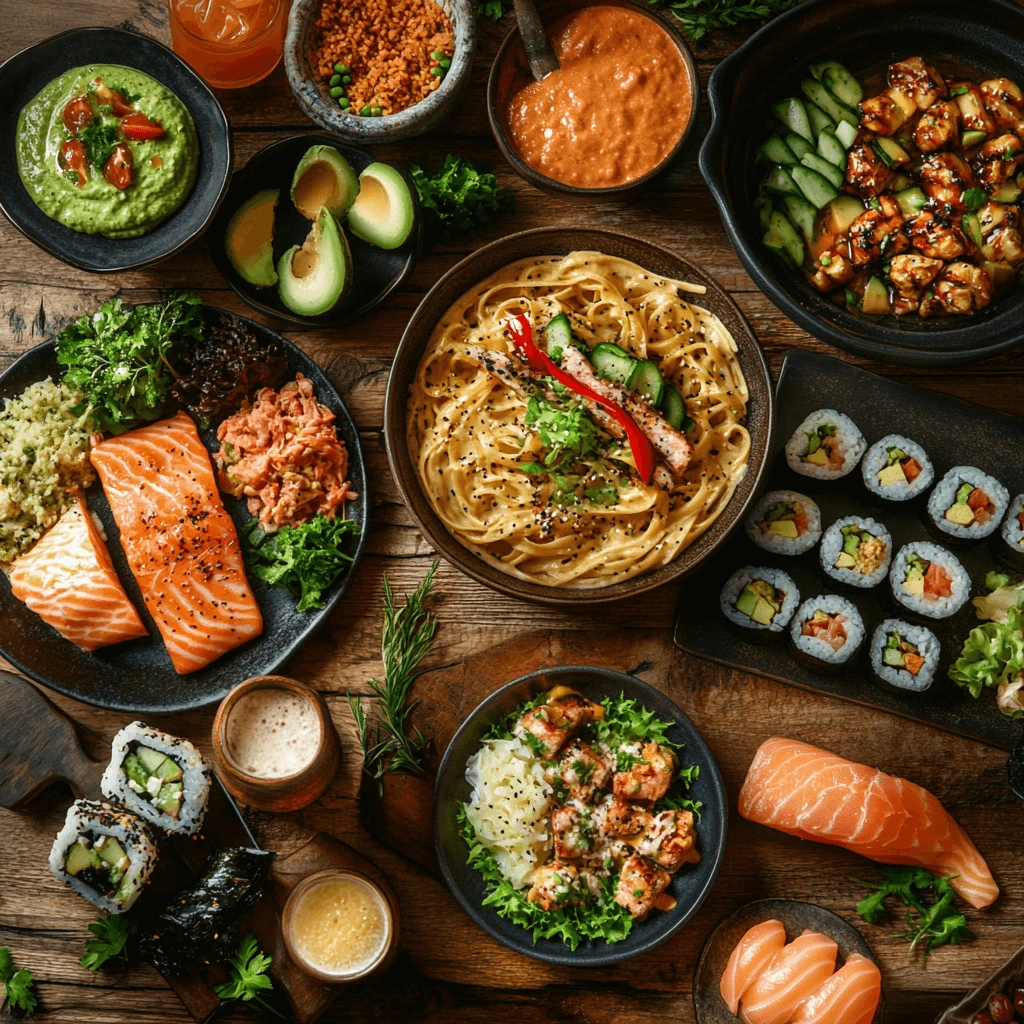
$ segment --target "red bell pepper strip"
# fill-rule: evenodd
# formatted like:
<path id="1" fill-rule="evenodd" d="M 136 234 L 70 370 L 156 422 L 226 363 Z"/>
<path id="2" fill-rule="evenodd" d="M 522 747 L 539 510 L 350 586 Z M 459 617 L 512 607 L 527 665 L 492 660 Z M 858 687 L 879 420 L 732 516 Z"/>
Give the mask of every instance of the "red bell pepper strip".
<path id="1" fill-rule="evenodd" d="M 638 475 L 646 484 L 652 480 L 656 460 L 652 444 L 633 419 L 623 408 L 562 370 L 539 347 L 534 340 L 530 319 L 524 315 L 517 315 L 507 322 L 514 344 L 524 361 L 534 370 L 545 373 L 573 392 L 600 406 L 623 427 L 631 449 Z"/>

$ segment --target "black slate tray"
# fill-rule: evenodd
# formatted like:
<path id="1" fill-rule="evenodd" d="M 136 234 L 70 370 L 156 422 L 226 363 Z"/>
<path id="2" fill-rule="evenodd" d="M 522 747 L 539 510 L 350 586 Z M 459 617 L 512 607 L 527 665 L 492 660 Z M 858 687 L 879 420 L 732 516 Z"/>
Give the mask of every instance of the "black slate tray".
<path id="1" fill-rule="evenodd" d="M 740 532 L 692 578 L 685 591 L 675 627 L 674 642 L 685 651 L 794 686 L 880 709 L 1010 749 L 1024 733 L 1024 725 L 999 713 L 992 689 L 976 700 L 947 677 L 947 668 L 959 655 L 968 632 L 979 623 L 971 602 L 949 619 L 927 622 L 942 644 L 942 655 L 933 686 L 922 695 L 890 691 L 873 676 L 867 654 L 873 629 L 886 617 L 910 617 L 892 598 L 887 580 L 870 590 L 853 593 L 837 587 L 820 569 L 818 548 L 796 558 L 773 555 L 757 547 Z M 777 387 L 777 428 L 770 447 L 770 469 L 760 491 L 792 489 L 811 497 L 821 508 L 823 531 L 844 515 L 870 516 L 887 526 L 893 537 L 894 551 L 913 540 L 928 540 L 953 550 L 972 578 L 972 596 L 987 593 L 983 581 L 988 570 L 1003 568 L 996 556 L 998 537 L 962 549 L 927 533 L 923 509 L 929 492 L 915 501 L 900 503 L 878 500 L 864 488 L 859 467 L 840 481 L 826 484 L 790 471 L 782 450 L 794 430 L 808 413 L 819 408 L 833 408 L 852 417 L 870 445 L 889 433 L 900 433 L 922 444 L 934 462 L 937 482 L 953 465 L 974 464 L 1000 479 L 1014 495 L 1024 491 L 1024 420 L 906 384 L 896 383 L 824 355 L 797 352 L 786 355 Z M 793 576 L 803 599 L 826 593 L 839 593 L 855 602 L 865 620 L 866 638 L 861 649 L 837 675 L 820 675 L 793 661 L 786 639 L 771 644 L 753 644 L 735 635 L 719 610 L 718 596 L 727 577 L 744 564 L 779 567 Z"/>

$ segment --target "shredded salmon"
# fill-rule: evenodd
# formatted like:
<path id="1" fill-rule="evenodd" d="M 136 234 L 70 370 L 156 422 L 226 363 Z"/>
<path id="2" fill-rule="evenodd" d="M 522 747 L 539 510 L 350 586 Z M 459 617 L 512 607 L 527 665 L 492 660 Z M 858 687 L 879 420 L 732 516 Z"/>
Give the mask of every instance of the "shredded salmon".
<path id="1" fill-rule="evenodd" d="M 297 525 L 320 514 L 334 519 L 346 501 L 356 496 L 347 478 L 348 456 L 344 441 L 337 436 L 334 414 L 316 399 L 311 382 L 299 373 L 294 381 L 283 386 L 279 392 L 267 387 L 258 391 L 252 403 L 244 402 L 239 411 L 224 421 L 217 431 L 221 446 L 216 459 L 220 489 L 236 497 L 247 497 L 249 512 L 258 517 L 263 531 L 273 533 L 285 525 Z"/>
<path id="2" fill-rule="evenodd" d="M 935 599 L 952 596 L 952 579 L 943 567 L 938 562 L 930 562 L 924 577 L 924 594 Z"/>

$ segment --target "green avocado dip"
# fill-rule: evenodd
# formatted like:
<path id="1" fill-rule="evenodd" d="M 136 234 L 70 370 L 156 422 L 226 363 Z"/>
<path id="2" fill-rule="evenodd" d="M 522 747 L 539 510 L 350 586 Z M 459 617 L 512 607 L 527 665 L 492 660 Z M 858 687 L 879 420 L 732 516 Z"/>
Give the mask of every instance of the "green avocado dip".
<path id="1" fill-rule="evenodd" d="M 76 231 L 116 238 L 133 238 L 153 230 L 182 206 L 195 185 L 200 152 L 195 127 L 188 110 L 172 92 L 142 72 L 125 66 L 98 64 L 72 69 L 49 83 L 19 114 L 16 141 L 19 174 L 30 196 L 45 214 Z"/>

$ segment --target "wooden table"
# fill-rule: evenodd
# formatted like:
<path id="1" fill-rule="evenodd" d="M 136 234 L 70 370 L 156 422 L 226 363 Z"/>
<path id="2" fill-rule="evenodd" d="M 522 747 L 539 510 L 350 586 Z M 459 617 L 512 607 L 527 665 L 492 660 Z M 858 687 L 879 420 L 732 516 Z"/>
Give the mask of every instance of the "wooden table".
<path id="1" fill-rule="evenodd" d="M 501 161 L 486 122 L 485 75 L 507 27 L 480 20 L 481 39 L 471 90 L 460 112 L 433 134 L 380 154 L 395 161 L 425 154 L 436 161 L 448 151 L 493 160 L 502 183 L 515 192 L 516 211 L 476 239 L 462 239 L 425 257 L 404 289 L 372 318 L 341 331 L 289 330 L 285 333 L 313 356 L 338 386 L 361 428 L 373 496 L 368 552 L 345 599 L 328 624 L 285 669 L 319 688 L 331 707 L 346 753 L 342 772 L 323 798 L 302 812 L 284 816 L 247 814 L 264 846 L 287 851 L 316 829 L 332 832 L 375 860 L 388 873 L 399 895 L 404 921 L 403 953 L 396 966 L 380 981 L 348 990 L 324 1020 L 399 1022 L 692 1022 L 691 977 L 704 941 L 717 921 L 750 899 L 774 896 L 813 900 L 853 920 L 858 891 L 848 878 L 865 870 L 864 862 L 846 852 L 800 842 L 743 821 L 733 812 L 725 862 L 712 893 L 689 925 L 654 953 L 607 971 L 556 969 L 511 953 L 485 936 L 461 911 L 437 875 L 381 842 L 360 816 L 358 749 L 344 691 L 366 692 L 364 681 L 378 673 L 383 571 L 401 592 L 412 589 L 430 564 L 431 549 L 411 523 L 388 470 L 381 435 L 383 396 L 391 356 L 412 309 L 442 273 L 478 245 L 517 229 L 543 225 L 599 225 L 649 238 L 704 266 L 733 294 L 761 341 L 775 373 L 787 349 L 825 349 L 783 316 L 751 284 L 724 236 L 714 204 L 697 170 L 695 147 L 668 179 L 636 200 L 593 207 L 542 194 L 520 181 Z M 495 594 L 442 564 L 436 610 L 441 624 L 429 667 L 454 666 L 483 649 L 529 635 L 536 657 L 602 663 L 634 671 L 672 696 L 701 728 L 721 767 L 732 805 L 756 745 L 771 734 L 793 735 L 914 780 L 932 790 L 974 838 L 1002 885 L 1003 896 L 992 910 L 970 913 L 975 942 L 935 952 L 926 967 L 883 930 L 861 926 L 883 964 L 888 1024 L 922 1024 L 980 981 L 1024 941 L 1024 877 L 1020 852 L 1024 807 L 1007 789 L 1003 752 L 914 724 L 714 666 L 679 653 L 670 641 L 679 596 L 692 597 L 684 580 L 633 603 L 600 611 L 601 645 L 595 645 L 595 616 L 517 603 Z M 177 1024 L 188 1019 L 159 974 L 145 966 L 121 976 L 94 975 L 78 966 L 93 908 L 70 895 L 47 871 L 46 853 L 68 802 L 67 791 L 54 790 L 37 799 L 24 814 L 0 811 L 0 852 L 6 865 L 0 890 L 0 942 L 37 975 L 43 1020 Z M 80 273 L 49 257 L 3 221 L 0 225 L 0 367 L 116 292 L 130 301 L 153 300 L 163 287 L 195 288 L 208 303 L 249 314 L 214 268 L 201 241 L 157 268 L 111 277 Z M 163 0 L 36 0 L 4 6 L 0 58 L 53 33 L 77 26 L 116 25 L 168 40 Z M 238 167 L 264 146 L 292 132 L 308 130 L 279 68 L 266 82 L 222 100 L 232 125 Z M 1019 414 L 1024 355 L 1017 353 L 964 369 L 933 372 L 870 366 L 891 376 Z M 57 702 L 90 731 L 96 757 L 125 718 L 58 697 Z M 160 725 L 196 740 L 208 752 L 213 708 L 160 720 Z M 722 33 L 698 52 L 702 79 L 744 36 Z M 522 673 L 519 657 L 511 657 L 499 684 Z M 235 1008 L 226 1019 L 245 1020 L 250 1011 Z"/>

